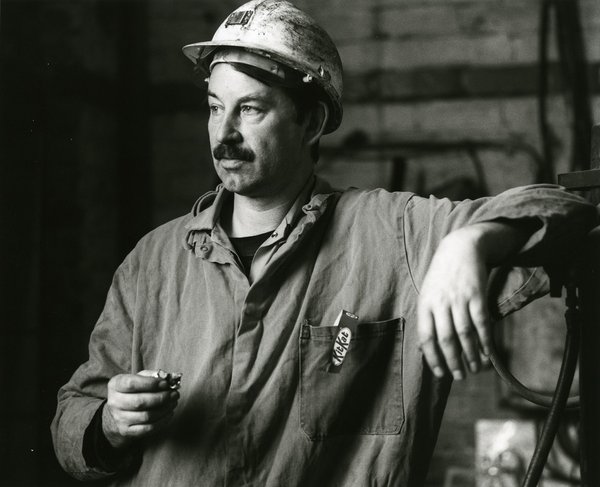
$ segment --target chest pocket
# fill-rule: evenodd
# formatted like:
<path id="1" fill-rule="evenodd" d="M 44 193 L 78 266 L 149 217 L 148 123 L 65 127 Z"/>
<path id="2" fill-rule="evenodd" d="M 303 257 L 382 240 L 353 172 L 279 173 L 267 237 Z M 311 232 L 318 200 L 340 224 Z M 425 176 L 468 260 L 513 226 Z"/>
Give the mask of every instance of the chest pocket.
<path id="1" fill-rule="evenodd" d="M 315 440 L 329 436 L 355 434 L 373 435 L 398 434 L 404 421 L 402 386 L 402 355 L 404 319 L 398 318 L 393 320 L 359 324 L 352 334 L 350 346 L 339 371 L 335 373 L 330 372 L 333 344 L 339 330 L 335 327 L 316 327 L 307 323 L 302 326 L 300 340 L 300 416 L 301 428 L 310 439 Z"/>

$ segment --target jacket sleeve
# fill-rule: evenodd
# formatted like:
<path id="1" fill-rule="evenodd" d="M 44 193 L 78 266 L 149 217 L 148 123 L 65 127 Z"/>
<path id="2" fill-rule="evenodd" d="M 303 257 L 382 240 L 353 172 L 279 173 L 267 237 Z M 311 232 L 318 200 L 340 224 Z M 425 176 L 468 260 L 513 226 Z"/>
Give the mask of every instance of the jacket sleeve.
<path id="1" fill-rule="evenodd" d="M 59 390 L 57 409 L 51 428 L 55 452 L 60 463 L 66 472 L 79 480 L 88 480 L 104 478 L 115 473 L 103 470 L 98 467 L 90 466 L 84 455 L 84 436 L 96 413 L 107 397 L 107 383 L 113 376 L 123 373 L 130 373 L 133 318 L 133 294 L 130 288 L 130 267 L 127 259 L 116 272 L 102 313 L 91 335 L 89 345 L 89 359 L 77 369 L 67 384 Z M 134 460 L 126 458 L 118 467 L 125 468 Z"/>
<path id="2" fill-rule="evenodd" d="M 432 258 L 442 238 L 452 231 L 465 226 L 485 221 L 530 222 L 534 230 L 525 244 L 507 265 L 512 267 L 510 271 L 498 273 L 502 281 L 491 288 L 490 305 L 492 313 L 497 316 L 505 316 L 547 292 L 549 283 L 548 276 L 541 267 L 568 260 L 569 254 L 575 250 L 592 227 L 598 224 L 598 212 L 595 206 L 555 185 L 532 185 L 511 189 L 493 197 L 453 202 L 447 199 L 425 198 L 414 196 L 407 203 L 404 213 L 404 233 L 408 261 L 414 286 L 419 291 Z"/>

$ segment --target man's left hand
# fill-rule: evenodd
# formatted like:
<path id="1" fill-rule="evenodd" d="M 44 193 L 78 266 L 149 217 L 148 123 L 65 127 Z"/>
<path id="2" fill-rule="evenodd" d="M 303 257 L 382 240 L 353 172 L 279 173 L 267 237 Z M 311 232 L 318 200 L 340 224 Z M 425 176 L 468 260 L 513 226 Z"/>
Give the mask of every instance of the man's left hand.
<path id="1" fill-rule="evenodd" d="M 483 356 L 489 355 L 491 343 L 490 315 L 487 306 L 487 288 L 490 266 L 498 263 L 517 252 L 530 234 L 518 227 L 502 222 L 485 222 L 462 228 L 447 235 L 441 242 L 432 260 L 421 289 L 418 306 L 418 326 L 421 346 L 425 359 L 437 377 L 443 377 L 447 369 L 451 372 L 454 378 L 459 380 L 465 377 L 465 361 L 472 372 L 479 372 Z"/>

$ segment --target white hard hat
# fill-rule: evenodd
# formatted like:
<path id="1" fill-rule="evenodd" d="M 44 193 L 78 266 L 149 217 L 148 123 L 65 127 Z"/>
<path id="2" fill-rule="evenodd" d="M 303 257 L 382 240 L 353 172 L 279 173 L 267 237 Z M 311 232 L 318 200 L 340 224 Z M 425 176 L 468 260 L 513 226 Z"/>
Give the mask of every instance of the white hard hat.
<path id="1" fill-rule="evenodd" d="M 325 133 L 333 132 L 340 125 L 343 111 L 341 101 L 343 89 L 343 78 L 342 64 L 337 49 L 329 36 L 312 18 L 289 2 L 281 0 L 252 0 L 232 12 L 216 31 L 211 41 L 201 42 L 184 46 L 183 51 L 186 56 L 209 72 L 212 56 L 217 49 L 225 47 L 243 49 L 260 55 L 300 72 L 304 83 L 314 83 L 324 91 L 329 107 L 330 115 L 325 128 Z"/>

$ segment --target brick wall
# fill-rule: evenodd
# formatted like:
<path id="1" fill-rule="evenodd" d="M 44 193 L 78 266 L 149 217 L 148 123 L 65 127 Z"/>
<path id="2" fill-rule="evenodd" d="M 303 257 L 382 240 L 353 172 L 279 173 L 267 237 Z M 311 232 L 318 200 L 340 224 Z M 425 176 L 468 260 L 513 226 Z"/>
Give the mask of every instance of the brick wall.
<path id="1" fill-rule="evenodd" d="M 540 142 L 537 115 L 537 104 L 534 93 L 502 97 L 493 92 L 504 93 L 534 78 L 537 59 L 539 10 L 538 2 L 489 1 L 366 2 L 362 1 L 321 3 L 314 0 L 297 2 L 306 7 L 331 33 L 339 48 L 346 70 L 347 85 L 364 76 L 382 71 L 394 74 L 390 91 L 401 95 L 391 102 L 376 100 L 370 103 L 362 98 L 358 104 L 351 100 L 345 104 L 345 119 L 339 131 L 324 140 L 325 145 L 340 146 L 350 134 L 360 131 L 374 142 L 402 143 L 408 140 L 480 140 L 505 142 L 509 139 L 522 141 L 540 150 Z M 569 150 L 569 112 L 562 97 L 556 96 L 550 100 L 550 117 L 556 140 L 557 168 L 559 172 L 566 168 Z M 597 62 L 600 58 L 600 5 L 592 0 L 580 1 L 589 62 Z M 452 83 L 453 68 L 460 69 L 464 84 L 463 96 L 410 100 L 420 94 L 420 85 L 428 82 L 427 74 L 434 76 L 429 92 L 435 96 L 436 86 L 443 94 L 444 86 Z M 498 71 L 485 75 L 481 68 L 509 68 L 531 68 L 527 79 Z M 551 42 L 550 60 L 557 60 L 556 48 Z M 505 183 L 506 187 L 529 181 L 516 181 L 509 178 Z M 488 89 L 488 96 L 476 96 L 483 89 Z"/>
<path id="2" fill-rule="evenodd" d="M 406 143 L 439 141 L 493 143 L 498 145 L 485 169 L 493 192 L 535 180 L 536 159 L 541 153 L 535 94 L 539 12 L 538 2 L 521 2 L 514 0 L 398 2 L 360 0 L 320 2 L 316 0 L 299 0 L 298 4 L 314 16 L 329 31 L 339 48 L 345 67 L 346 96 L 344 121 L 338 131 L 324 138 L 323 144 L 333 157 L 323 157 L 321 171 L 348 174 L 346 182 L 353 185 L 361 179 L 351 177 L 358 165 L 367 159 L 376 164 L 389 162 L 389 152 L 383 157 L 372 157 L 363 151 L 356 151 L 352 157 L 337 150 L 348 146 L 347 141 L 359 135 L 370 143 L 396 145 L 395 156 L 421 163 L 430 156 L 439 159 L 444 152 L 437 149 L 428 152 L 425 147 L 407 154 Z M 151 84 L 179 86 L 191 79 L 190 64 L 180 53 L 181 45 L 208 38 L 227 13 L 242 2 L 204 2 L 155 0 L 149 3 L 149 67 Z M 206 156 L 205 113 L 202 108 L 192 113 L 184 104 L 180 113 L 174 110 L 154 119 L 153 128 L 157 149 L 154 160 L 157 183 L 154 187 L 158 222 L 175 215 L 181 202 L 192 195 L 195 186 L 183 191 L 162 186 L 163 175 L 177 173 L 192 174 L 197 187 L 208 188 L 214 181 L 210 160 Z M 563 97 L 555 94 L 549 98 L 549 117 L 555 142 L 556 173 L 567 169 L 570 151 L 570 111 Z M 581 5 L 588 59 L 596 64 L 600 60 L 600 9 L 594 0 L 583 0 Z M 195 103 L 202 103 L 203 92 L 189 90 L 186 95 Z M 376 90 L 365 91 L 365 86 L 377 77 Z M 550 60 L 557 60 L 556 48 L 551 41 Z M 189 144 L 178 144 L 183 138 L 192 143 L 191 153 Z M 408 185 L 405 189 L 421 189 Z M 346 171 L 341 168 L 352 163 Z M 489 151 L 482 159 L 489 159 Z"/>

